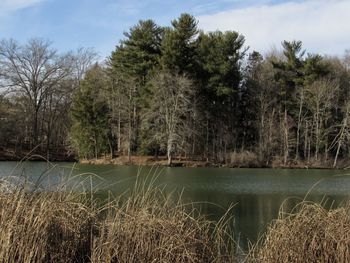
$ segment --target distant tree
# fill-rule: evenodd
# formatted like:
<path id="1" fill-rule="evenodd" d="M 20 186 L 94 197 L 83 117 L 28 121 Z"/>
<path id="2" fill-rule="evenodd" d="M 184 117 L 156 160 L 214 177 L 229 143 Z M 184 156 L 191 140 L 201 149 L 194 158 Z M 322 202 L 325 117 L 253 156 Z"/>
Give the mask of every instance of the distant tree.
<path id="1" fill-rule="evenodd" d="M 137 85 L 135 80 L 130 77 L 126 77 L 123 75 L 118 75 L 113 73 L 108 75 L 108 93 L 104 94 L 109 106 L 111 117 L 111 136 L 116 139 L 116 147 L 119 153 L 128 156 L 128 160 L 131 161 L 131 155 L 134 147 L 138 146 L 136 141 L 135 137 L 138 132 L 136 129 L 138 128 L 138 117 L 135 105 L 138 107 L 140 106 L 134 103 L 137 98 L 135 98 L 134 87 Z"/>
<path id="2" fill-rule="evenodd" d="M 237 142 L 237 125 L 241 126 L 238 121 L 240 83 L 242 79 L 241 70 L 241 64 L 242 60 L 245 55 L 245 50 L 243 49 L 244 41 L 244 37 L 236 32 L 230 31 L 223 33 L 218 31 L 206 34 L 201 32 L 197 41 L 197 56 L 198 66 L 196 70 L 196 75 L 198 86 L 198 93 L 202 103 L 201 108 L 205 115 L 207 126 L 210 122 L 213 127 L 206 127 L 207 134 L 203 136 L 207 137 L 206 148 L 209 148 L 209 138 L 211 138 L 212 148 L 217 149 L 216 152 L 220 152 L 220 159 L 224 155 L 228 147 L 235 147 Z M 210 137 L 208 131 L 212 131 Z"/>
<path id="3" fill-rule="evenodd" d="M 184 74 L 192 75 L 195 69 L 196 64 L 195 60 L 196 52 L 196 38 L 199 32 L 197 26 L 198 23 L 194 17 L 186 13 L 181 14 L 179 18 L 172 21 L 172 28 L 166 28 L 161 46 L 162 56 L 161 60 L 163 69 L 173 72 L 177 74 Z"/>
<path id="4" fill-rule="evenodd" d="M 1 95 L 0 96 L 0 147 L 6 147 L 11 141 L 15 141 L 20 148 L 20 142 L 24 139 L 22 136 L 23 130 L 25 130 L 25 123 L 23 120 L 25 117 L 21 115 L 19 110 L 18 103 L 16 106 L 16 102 L 14 99 L 13 101 Z"/>
<path id="5" fill-rule="evenodd" d="M 326 78 L 330 73 L 329 68 L 322 56 L 310 54 L 305 55 L 306 51 L 302 49 L 302 41 L 282 41 L 284 58 L 272 61 L 274 69 L 275 80 L 278 85 L 278 99 L 280 106 L 278 109 L 278 113 L 280 120 L 280 127 L 283 137 L 281 141 L 284 164 L 286 164 L 292 152 L 293 147 L 295 150 L 295 159 L 298 161 L 301 143 L 301 133 L 306 130 L 310 131 L 310 120 L 304 116 L 307 115 L 307 107 L 305 103 L 305 87 L 311 85 L 316 81 Z M 309 140 L 307 135 L 303 141 Z M 306 147 L 304 147 L 304 156 L 305 152 Z"/>
<path id="6" fill-rule="evenodd" d="M 137 25 L 130 28 L 129 32 L 124 33 L 125 38 L 121 41 L 120 45 L 117 46 L 110 59 L 110 63 L 118 72 L 135 78 L 139 85 L 144 85 L 147 80 L 149 74 L 152 70 L 159 62 L 161 40 L 163 29 L 157 25 L 153 20 L 140 20 Z"/>
<path id="7" fill-rule="evenodd" d="M 80 157 L 87 158 L 97 158 L 107 151 L 108 147 L 109 119 L 109 112 L 106 100 L 103 96 L 103 92 L 106 88 L 106 77 L 101 67 L 97 63 L 94 67 L 88 70 L 85 77 L 76 91 L 73 98 L 73 102 L 71 110 L 72 126 L 70 132 L 71 141 L 76 151 Z"/>
<path id="8" fill-rule="evenodd" d="M 280 137 L 279 130 L 275 128 L 278 127 L 278 118 L 276 118 L 277 112 L 279 105 L 277 84 L 274 78 L 274 70 L 272 62 L 277 58 L 275 54 L 268 54 L 264 59 L 258 52 L 253 52 L 249 55 L 245 72 L 244 81 L 242 84 L 242 100 L 247 102 L 242 105 L 244 110 L 243 112 L 247 122 L 254 122 L 248 127 L 251 134 L 256 138 L 252 145 L 253 149 L 257 152 L 260 162 L 265 165 L 268 165 L 276 152 L 276 146 L 280 144 Z M 256 128 L 255 132 L 251 130 Z"/>
<path id="9" fill-rule="evenodd" d="M 197 86 L 196 71 L 198 67 L 197 54 L 197 39 L 199 31 L 197 26 L 198 22 L 192 15 L 186 13 L 182 13 L 179 18 L 175 19 L 171 22 L 171 27 L 166 28 L 161 47 L 162 54 L 161 59 L 161 69 L 172 73 L 182 75 L 184 74 L 190 78 L 193 83 L 192 87 L 193 93 L 197 93 Z M 200 96 L 194 96 L 193 105 L 193 109 L 191 119 L 192 121 L 187 124 L 189 129 L 193 130 L 192 138 L 183 138 L 183 150 L 185 155 L 190 154 L 195 155 L 198 150 L 198 145 L 201 145 L 199 132 L 203 126 L 203 119 L 200 113 L 199 104 Z"/>
<path id="10" fill-rule="evenodd" d="M 98 55 L 92 48 L 86 48 L 80 47 L 75 51 L 70 53 L 71 56 L 73 61 L 72 65 L 72 69 L 73 77 L 79 86 L 80 82 L 83 78 L 87 70 L 97 61 Z"/>
<path id="11" fill-rule="evenodd" d="M 172 160 L 173 154 L 181 149 L 181 143 L 188 134 L 189 133 L 188 126 L 189 119 L 193 108 L 191 104 L 193 99 L 193 93 L 192 82 L 186 77 L 182 75 L 175 75 L 168 73 L 162 72 L 154 76 L 151 82 L 153 94 L 149 109 L 145 113 L 144 120 L 144 124 L 149 132 L 149 142 L 158 144 L 161 149 L 166 151 L 168 161 L 168 165 L 172 165 Z"/>
<path id="12" fill-rule="evenodd" d="M 110 80 L 110 86 L 113 91 L 112 95 L 114 96 L 110 102 L 114 105 L 113 123 L 117 123 L 117 129 L 115 129 L 118 142 L 119 150 L 121 150 L 121 142 L 124 141 L 127 148 L 129 158 L 132 151 L 137 149 L 138 144 L 140 116 L 140 112 L 143 106 L 147 101 L 149 92 L 146 84 L 151 77 L 155 69 L 159 64 L 160 55 L 161 53 L 160 48 L 163 31 L 163 28 L 159 27 L 153 20 L 141 20 L 138 24 L 130 28 L 129 32 L 125 33 L 125 39 L 118 45 L 108 61 L 108 69 Z M 114 107 L 118 104 L 118 108 Z"/>
<path id="13" fill-rule="evenodd" d="M 52 49 L 49 42 L 39 39 L 31 39 L 24 45 L 20 45 L 13 40 L 2 40 L 0 43 L 0 68 L 1 86 L 11 92 L 25 97 L 29 107 L 27 111 L 32 121 L 32 139 L 34 144 L 37 144 L 40 131 L 39 120 L 39 115 L 44 103 L 45 99 L 58 89 L 61 83 L 70 75 L 72 63 L 70 56 L 66 55 L 58 55 L 56 50 Z"/>
<path id="14" fill-rule="evenodd" d="M 319 156 L 319 151 L 323 145 L 326 155 L 329 150 L 328 136 L 331 131 L 329 122 L 332 116 L 332 110 L 334 106 L 333 102 L 338 91 L 339 87 L 337 81 L 326 79 L 313 82 L 310 86 L 307 87 L 305 93 L 306 105 L 310 111 L 312 118 L 314 139 L 313 144 L 315 148 L 315 159 L 317 160 Z"/>

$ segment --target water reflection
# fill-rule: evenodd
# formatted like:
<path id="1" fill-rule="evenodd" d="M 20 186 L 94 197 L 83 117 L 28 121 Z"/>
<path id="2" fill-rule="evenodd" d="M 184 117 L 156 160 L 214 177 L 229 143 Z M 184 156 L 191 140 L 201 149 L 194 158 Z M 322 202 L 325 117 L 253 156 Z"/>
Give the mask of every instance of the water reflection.
<path id="1" fill-rule="evenodd" d="M 236 235 L 240 240 L 241 246 L 246 247 L 248 239 L 254 242 L 265 231 L 268 224 L 277 217 L 282 203 L 284 211 L 289 211 L 306 196 L 306 200 L 318 202 L 325 201 L 327 207 L 336 206 L 347 200 L 350 187 L 350 176 L 347 171 L 327 170 L 239 169 L 211 168 L 174 168 L 126 167 L 107 165 L 98 166 L 90 165 L 74 165 L 70 163 L 61 163 L 54 167 L 44 163 L 37 162 L 21 164 L 14 169 L 17 163 L 9 162 L 0 162 L 0 177 L 8 175 L 19 175 L 35 182 L 40 182 L 41 187 L 48 187 L 56 184 L 65 177 L 69 177 L 71 186 L 77 186 L 87 189 L 91 187 L 100 189 L 100 196 L 108 196 L 109 192 L 115 195 L 121 194 L 133 188 L 138 174 L 140 178 L 157 174 L 158 176 L 153 184 L 165 187 L 167 192 L 182 192 L 183 202 L 199 202 L 198 207 L 211 219 L 216 220 L 222 216 L 232 203 L 236 206 L 231 210 L 235 220 L 234 228 Z"/>

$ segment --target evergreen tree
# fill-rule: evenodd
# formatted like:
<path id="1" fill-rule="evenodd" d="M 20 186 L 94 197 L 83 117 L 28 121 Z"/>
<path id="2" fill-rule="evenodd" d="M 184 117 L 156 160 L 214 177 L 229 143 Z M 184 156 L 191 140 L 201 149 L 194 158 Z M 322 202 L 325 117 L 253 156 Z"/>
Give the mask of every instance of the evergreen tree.
<path id="1" fill-rule="evenodd" d="M 247 64 L 242 72 L 242 85 L 240 90 L 241 94 L 239 103 L 240 107 L 239 114 L 239 122 L 241 125 L 241 132 L 239 135 L 242 139 L 243 148 L 247 146 L 254 147 L 257 141 L 258 136 L 259 132 L 259 113 L 258 115 L 260 103 L 259 99 L 260 91 L 261 75 L 264 59 L 262 55 L 258 52 L 254 51 L 248 55 Z"/>
<path id="2" fill-rule="evenodd" d="M 163 29 L 157 25 L 151 20 L 140 20 L 138 24 L 130 28 L 129 32 L 124 32 L 125 39 L 121 41 L 120 45 L 117 46 L 110 59 L 110 63 L 117 74 L 125 74 L 126 76 L 135 78 L 140 86 L 144 86 L 148 78 L 149 74 L 159 62 L 161 39 L 162 39 Z"/>
<path id="3" fill-rule="evenodd" d="M 163 69 L 176 74 L 187 74 L 192 75 L 195 69 L 196 63 L 195 64 L 196 48 L 196 38 L 199 32 L 197 28 L 198 23 L 194 17 L 185 13 L 180 15 L 178 19 L 172 21 L 172 28 L 166 28 L 161 48 L 162 54 L 162 65 Z"/>
<path id="4" fill-rule="evenodd" d="M 211 141 L 212 146 L 218 154 L 219 160 L 223 156 L 229 147 L 235 147 L 237 142 L 237 129 L 234 128 L 238 126 L 239 95 L 241 76 L 241 62 L 245 54 L 245 50 L 243 50 L 244 41 L 244 37 L 236 32 L 232 31 L 228 31 L 224 33 L 218 31 L 207 34 L 201 32 L 197 41 L 198 49 L 198 65 L 196 74 L 199 85 L 199 94 L 202 104 L 202 111 L 205 115 L 207 126 L 210 122 L 213 127 L 206 127 L 206 148 L 209 148 L 209 141 Z"/>
<path id="5" fill-rule="evenodd" d="M 80 157 L 85 158 L 97 158 L 107 151 L 108 147 L 109 115 L 107 104 L 103 96 L 103 92 L 106 87 L 105 75 L 101 67 L 97 64 L 87 72 L 79 87 L 76 91 L 73 97 L 71 112 L 72 126 L 70 132 L 71 141 L 74 148 Z"/>
<path id="6" fill-rule="evenodd" d="M 161 39 L 163 34 L 163 29 L 150 20 L 141 21 L 127 32 L 124 34 L 126 38 L 117 46 L 115 51 L 113 52 L 109 61 L 109 74 L 113 91 L 112 95 L 117 97 L 113 97 L 113 104 L 124 110 L 118 110 L 118 113 L 112 121 L 118 124 L 119 127 L 116 136 L 118 136 L 118 142 L 124 141 L 125 149 L 121 149 L 122 145 L 120 142 L 118 151 L 123 150 L 128 151 L 129 159 L 132 151 L 136 151 L 139 145 L 140 113 L 142 109 L 149 99 L 148 96 L 147 83 L 153 73 L 154 69 L 159 65 Z"/>

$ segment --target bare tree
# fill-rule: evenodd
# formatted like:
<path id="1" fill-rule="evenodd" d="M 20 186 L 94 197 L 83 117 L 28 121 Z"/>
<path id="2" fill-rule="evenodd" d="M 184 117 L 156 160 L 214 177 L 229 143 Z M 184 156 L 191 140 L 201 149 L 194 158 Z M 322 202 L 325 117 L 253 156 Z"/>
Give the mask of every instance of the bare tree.
<path id="1" fill-rule="evenodd" d="M 150 131 L 152 131 L 152 137 L 165 148 L 168 161 L 168 165 L 172 165 L 172 158 L 175 151 L 180 148 L 184 137 L 188 136 L 188 124 L 193 108 L 192 102 L 194 89 L 191 81 L 186 77 L 182 75 L 173 75 L 169 73 L 158 73 L 152 81 L 152 85 L 154 89 L 153 100 L 150 108 L 145 117 Z"/>
<path id="2" fill-rule="evenodd" d="M 350 49 L 347 49 L 345 52 L 345 54 L 343 60 L 344 66 L 347 67 L 345 68 L 349 70 L 350 68 Z"/>
<path id="3" fill-rule="evenodd" d="M 304 87 L 300 87 L 297 92 L 297 98 L 299 106 L 297 124 L 297 128 L 296 141 L 295 150 L 296 148 L 295 157 L 296 162 L 299 158 L 299 152 L 300 136 L 300 132 L 302 127 L 302 123 L 303 119 L 302 120 L 303 115 L 304 101 L 305 94 Z"/>
<path id="4" fill-rule="evenodd" d="M 40 39 L 31 39 L 24 45 L 20 45 L 13 40 L 2 40 L 0 43 L 0 65 L 1 71 L 0 75 L 2 79 L 1 85 L 9 91 L 19 94 L 27 98 L 29 105 L 28 110 L 32 120 L 32 137 L 34 145 L 38 143 L 39 131 L 39 113 L 44 104 L 44 100 L 58 87 L 61 81 L 68 77 L 71 71 L 72 64 L 72 60 L 71 56 L 65 55 L 58 55 L 56 51 L 50 47 L 50 42 Z"/>
<path id="5" fill-rule="evenodd" d="M 337 165 L 337 162 L 340 151 L 340 149 L 344 146 L 345 142 L 349 140 L 349 134 L 350 136 L 349 127 L 349 123 L 350 105 L 350 101 L 347 101 L 345 105 L 344 116 L 339 132 L 333 141 L 331 147 L 337 146 L 336 154 L 335 155 L 333 165 L 334 169 Z"/>
<path id="6" fill-rule="evenodd" d="M 93 48 L 85 48 L 81 47 L 76 50 L 76 51 L 71 53 L 72 59 L 73 61 L 72 68 L 75 79 L 79 85 L 85 74 L 88 69 L 97 61 L 98 57 L 97 51 L 96 53 Z"/>
<path id="7" fill-rule="evenodd" d="M 326 145 L 328 144 L 327 140 L 328 132 L 327 127 L 328 127 L 327 123 L 331 115 L 331 109 L 334 105 L 333 104 L 335 95 L 339 87 L 338 83 L 334 80 L 324 79 L 325 80 L 314 81 L 310 86 L 306 88 L 305 92 L 305 98 L 308 106 L 312 114 L 314 128 L 315 144 L 315 159 L 317 160 L 322 143 Z M 329 150 L 326 147 L 325 151 Z"/>
<path id="8" fill-rule="evenodd" d="M 276 125 L 276 102 L 274 91 L 276 89 L 275 84 L 273 81 L 273 69 L 271 63 L 265 63 L 261 65 L 260 71 L 258 71 L 255 77 L 258 88 L 256 90 L 257 106 L 257 116 L 258 138 L 258 151 L 260 160 L 265 160 L 267 165 L 270 160 L 272 153 L 274 149 L 274 143 L 277 139 L 276 137 L 277 129 L 273 126 Z"/>

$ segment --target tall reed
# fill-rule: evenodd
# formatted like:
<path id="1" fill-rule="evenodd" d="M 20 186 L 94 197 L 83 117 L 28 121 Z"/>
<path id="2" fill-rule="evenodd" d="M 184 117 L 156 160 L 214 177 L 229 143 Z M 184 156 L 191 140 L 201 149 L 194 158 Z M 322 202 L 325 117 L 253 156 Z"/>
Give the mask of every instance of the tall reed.
<path id="1" fill-rule="evenodd" d="M 81 193 L 56 186 L 56 191 L 48 191 L 41 189 L 30 189 L 23 185 L 11 185 L 6 180 L 2 180 L 0 188 L 0 263 L 57 262 L 164 262 L 235 262 L 233 243 L 229 236 L 228 231 L 229 224 L 225 220 L 215 223 L 207 220 L 203 217 L 190 205 L 184 205 L 181 200 L 144 180 L 138 181 L 130 195 L 114 198 L 101 207 L 92 202 L 90 193 Z"/>
<path id="2" fill-rule="evenodd" d="M 315 262 L 330 262 L 345 263 L 350 262 L 350 209 L 348 205 L 337 209 L 326 209 L 320 204 L 308 202 L 302 202 L 289 214 L 280 213 L 280 217 L 272 224 L 267 231 L 266 236 L 262 239 L 262 243 L 257 245 L 251 255 L 249 261 L 253 262 L 276 263 L 290 262 L 294 263 Z"/>
<path id="3" fill-rule="evenodd" d="M 40 192 L 42 191 L 27 192 L 25 187 L 19 186 L 12 186 L 9 191 L 8 184 L 5 190 L 3 187 L 0 193 L 0 262 L 6 263 L 21 262 L 82 262 L 86 261 L 90 252 L 92 242 L 90 233 L 92 229 L 94 220 L 94 211 L 88 208 L 84 203 L 79 194 L 71 192 Z"/>
<path id="4" fill-rule="evenodd" d="M 163 189 L 150 187 L 142 183 L 137 185 L 128 199 L 121 205 L 115 202 L 108 203 L 106 210 L 106 217 L 101 222 L 99 235 L 95 240 L 92 256 L 92 262 L 234 262 L 232 243 L 227 239 L 226 227 L 224 223 L 215 224 L 200 216 L 195 209 L 184 205 L 171 195 L 165 195 Z"/>

